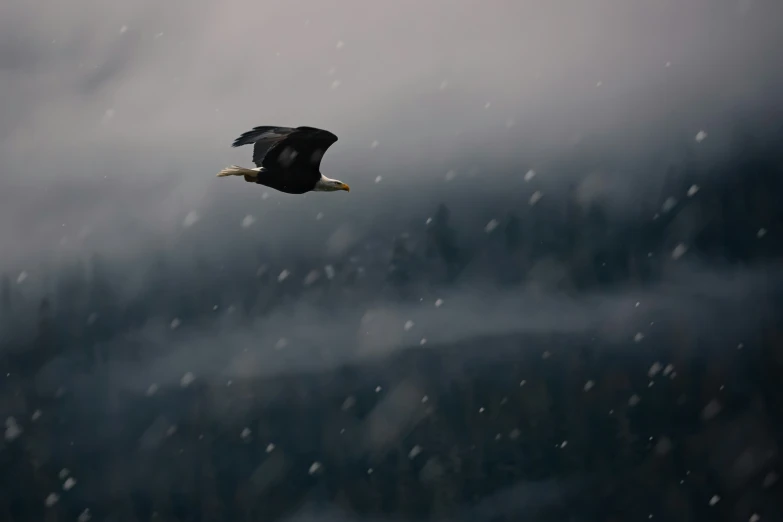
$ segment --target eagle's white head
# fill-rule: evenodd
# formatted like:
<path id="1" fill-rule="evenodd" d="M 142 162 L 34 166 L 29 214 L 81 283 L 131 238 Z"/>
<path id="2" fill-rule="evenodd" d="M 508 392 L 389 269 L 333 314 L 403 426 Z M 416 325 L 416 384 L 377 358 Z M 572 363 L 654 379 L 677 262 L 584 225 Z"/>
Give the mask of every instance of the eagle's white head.
<path id="1" fill-rule="evenodd" d="M 313 191 L 327 192 L 344 190 L 345 191 L 350 191 L 350 187 L 346 184 L 338 180 L 329 178 L 322 174 L 320 179 L 317 181 Z"/>

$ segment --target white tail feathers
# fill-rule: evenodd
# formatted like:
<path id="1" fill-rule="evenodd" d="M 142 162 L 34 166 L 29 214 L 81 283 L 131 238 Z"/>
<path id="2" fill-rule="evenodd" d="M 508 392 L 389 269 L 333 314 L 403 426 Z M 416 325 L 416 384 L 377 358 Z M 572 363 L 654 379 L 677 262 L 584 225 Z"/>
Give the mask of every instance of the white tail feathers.
<path id="1" fill-rule="evenodd" d="M 256 169 L 250 169 L 242 167 L 236 165 L 232 165 L 225 168 L 218 173 L 216 177 L 239 176 L 249 176 L 254 178 L 258 176 L 259 171 Z"/>

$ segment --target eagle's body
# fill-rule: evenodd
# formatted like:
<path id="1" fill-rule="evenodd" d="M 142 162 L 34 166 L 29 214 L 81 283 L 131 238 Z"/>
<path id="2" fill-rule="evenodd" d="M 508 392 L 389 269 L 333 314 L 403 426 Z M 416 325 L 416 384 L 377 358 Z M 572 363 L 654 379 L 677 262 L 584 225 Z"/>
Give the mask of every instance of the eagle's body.
<path id="1" fill-rule="evenodd" d="M 252 169 L 236 166 L 232 166 L 222 170 L 217 176 L 243 176 L 247 182 L 257 183 L 290 194 L 301 194 L 312 191 L 326 191 L 349 190 L 348 186 L 342 182 L 325 177 L 320 172 L 320 162 L 325 152 L 339 138 L 331 132 L 311 127 L 300 127 L 296 128 L 269 126 L 260 126 L 246 132 L 234 141 L 233 147 L 254 143 L 253 161 L 258 168 Z"/>

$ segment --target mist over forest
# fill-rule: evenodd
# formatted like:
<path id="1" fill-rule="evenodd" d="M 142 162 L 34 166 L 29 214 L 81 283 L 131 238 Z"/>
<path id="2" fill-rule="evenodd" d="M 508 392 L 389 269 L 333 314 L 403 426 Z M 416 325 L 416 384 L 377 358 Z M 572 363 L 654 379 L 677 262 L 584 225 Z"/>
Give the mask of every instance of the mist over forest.
<path id="1" fill-rule="evenodd" d="M 126 2 L 9 0 L 0 5 L 0 414 L 0 519 L 10 521 L 416 521 L 420 520 L 783 521 L 781 484 L 783 256 L 783 77 L 777 64 L 783 4 L 770 0 L 702 0 L 623 3 L 607 0 L 485 5 L 473 1 L 323 2 Z M 214 174 L 231 163 L 251 166 L 251 148 L 230 149 L 231 139 L 255 125 L 321 126 L 340 137 L 321 162 L 323 174 L 349 183 L 351 193 L 290 195 Z"/>

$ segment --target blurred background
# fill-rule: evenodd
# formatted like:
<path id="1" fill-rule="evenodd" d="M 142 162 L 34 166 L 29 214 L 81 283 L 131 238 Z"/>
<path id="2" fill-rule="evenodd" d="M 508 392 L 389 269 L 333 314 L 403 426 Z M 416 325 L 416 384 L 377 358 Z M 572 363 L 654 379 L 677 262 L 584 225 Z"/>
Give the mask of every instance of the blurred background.
<path id="1" fill-rule="evenodd" d="M 324 1 L 3 0 L 0 9 L 0 300 L 0 521 L 512 521 L 783 521 L 780 444 L 783 440 L 783 273 L 783 94 L 783 3 L 776 0 Z M 325 127 L 340 137 L 321 162 L 323 174 L 349 183 L 351 193 L 291 196 L 214 174 L 230 163 L 251 166 L 252 148 L 231 149 L 233 138 L 256 125 Z"/>

